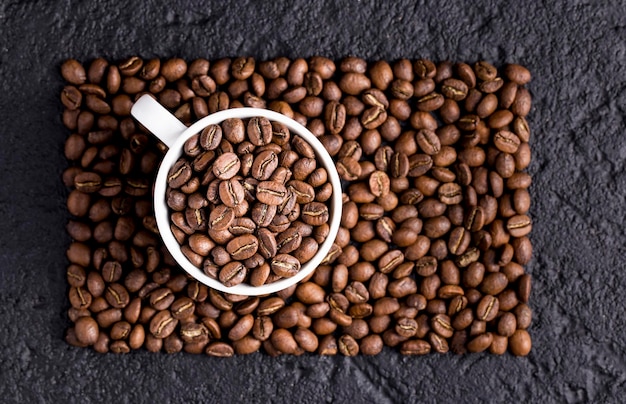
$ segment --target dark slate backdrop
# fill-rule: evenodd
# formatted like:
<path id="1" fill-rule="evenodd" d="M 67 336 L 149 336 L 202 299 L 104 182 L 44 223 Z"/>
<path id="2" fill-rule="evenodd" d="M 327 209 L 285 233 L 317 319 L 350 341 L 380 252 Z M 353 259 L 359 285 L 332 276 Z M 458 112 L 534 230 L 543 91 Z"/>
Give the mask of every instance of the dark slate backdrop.
<path id="1" fill-rule="evenodd" d="M 502 1 L 441 2 L 407 1 L 343 1 L 299 0 L 288 3 L 252 1 L 213 4 L 203 1 L 124 2 L 87 0 L 9 2 L 1 0 L 0 13 L 0 402 L 204 401 L 209 402 L 407 402 L 492 402 L 617 402 L 626 388 L 626 300 L 621 293 L 626 286 L 626 166 L 625 110 L 626 106 L 626 7 L 621 2 L 573 1 Z M 66 316 L 65 250 L 70 240 L 63 229 L 68 217 L 64 206 L 66 192 L 59 178 L 65 166 L 63 143 L 68 131 L 62 126 L 59 93 L 63 85 L 58 67 L 69 56 L 87 62 L 99 56 L 117 60 L 136 54 L 146 57 L 209 57 L 251 55 L 260 58 L 324 55 L 335 59 L 354 54 L 371 60 L 426 57 L 434 60 L 514 62 L 528 66 L 535 77 L 529 87 L 535 99 L 530 118 L 533 132 L 532 197 L 534 259 L 528 270 L 533 274 L 533 350 L 528 358 L 489 355 L 404 357 L 388 349 L 376 357 L 282 357 L 275 359 L 260 354 L 223 360 L 184 354 L 171 355 L 140 352 L 122 356 L 69 347 L 62 339 L 68 323 Z"/>

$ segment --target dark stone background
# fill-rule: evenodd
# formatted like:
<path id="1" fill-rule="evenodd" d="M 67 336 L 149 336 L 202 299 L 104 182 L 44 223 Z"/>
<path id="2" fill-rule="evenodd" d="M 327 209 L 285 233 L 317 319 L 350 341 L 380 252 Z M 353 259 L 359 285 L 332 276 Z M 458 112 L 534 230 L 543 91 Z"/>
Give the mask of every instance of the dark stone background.
<path id="1" fill-rule="evenodd" d="M 0 0 L 0 401 L 35 402 L 175 401 L 328 402 L 460 401 L 465 402 L 617 402 L 626 388 L 626 300 L 621 292 L 626 286 L 626 122 L 626 8 L 621 1 L 607 7 L 593 1 L 513 1 L 426 2 L 422 1 L 292 1 L 290 5 L 276 2 L 240 1 L 227 4 L 192 1 L 118 2 L 112 1 L 12 2 Z M 528 66 L 535 77 L 529 87 L 535 98 L 530 118 L 533 134 L 532 185 L 535 258 L 528 270 L 533 274 L 533 350 L 528 358 L 487 355 L 404 357 L 388 349 L 375 358 L 268 357 L 260 354 L 221 360 L 204 356 L 153 354 L 144 351 L 122 356 L 72 348 L 63 341 L 66 319 L 65 250 L 70 240 L 63 229 L 68 218 L 64 205 L 66 192 L 59 178 L 66 165 L 62 150 L 67 131 L 62 125 L 59 93 L 63 85 L 59 70 L 62 60 L 73 57 L 85 62 L 99 56 L 117 60 L 133 55 L 183 58 L 251 55 L 260 58 L 325 55 L 335 59 L 354 54 L 371 60 L 426 57 L 434 60 L 516 62 Z"/>

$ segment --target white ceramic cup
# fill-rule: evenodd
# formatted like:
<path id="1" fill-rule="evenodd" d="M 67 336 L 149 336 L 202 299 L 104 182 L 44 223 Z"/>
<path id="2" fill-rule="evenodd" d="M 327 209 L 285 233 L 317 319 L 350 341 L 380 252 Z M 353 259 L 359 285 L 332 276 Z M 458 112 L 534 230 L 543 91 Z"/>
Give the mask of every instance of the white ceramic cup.
<path id="1" fill-rule="evenodd" d="M 194 278 L 212 288 L 228 293 L 251 296 L 271 294 L 289 287 L 299 282 L 313 272 L 329 252 L 338 232 L 342 211 L 342 193 L 340 180 L 334 162 L 319 140 L 306 128 L 294 120 L 274 111 L 256 108 L 238 108 L 221 111 L 207 116 L 187 127 L 149 95 L 143 95 L 132 107 L 131 114 L 146 128 L 161 140 L 169 149 L 162 161 L 156 177 L 154 189 L 154 206 L 157 225 L 163 242 L 177 263 Z M 206 275 L 201 268 L 194 266 L 184 255 L 170 228 L 171 222 L 166 202 L 167 176 L 170 169 L 183 153 L 183 145 L 191 137 L 212 124 L 218 124 L 229 118 L 248 118 L 261 116 L 273 121 L 282 123 L 289 129 L 292 135 L 298 135 L 308 142 L 315 151 L 318 161 L 326 169 L 333 191 L 330 201 L 329 212 L 330 233 L 310 261 L 302 265 L 300 270 L 295 276 L 256 287 L 244 283 L 231 287 L 227 287 L 219 281 Z"/>

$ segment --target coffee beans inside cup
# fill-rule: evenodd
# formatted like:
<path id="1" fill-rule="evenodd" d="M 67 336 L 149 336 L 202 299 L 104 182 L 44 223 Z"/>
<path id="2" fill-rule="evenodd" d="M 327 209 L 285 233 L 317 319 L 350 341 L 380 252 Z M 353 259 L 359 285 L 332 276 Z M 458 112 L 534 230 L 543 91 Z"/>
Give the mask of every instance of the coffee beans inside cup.
<path id="1" fill-rule="evenodd" d="M 71 345 L 124 354 L 135 349 L 171 353 L 182 351 L 224 357 L 263 350 L 266 354 L 375 355 L 387 347 L 405 355 L 452 352 L 527 355 L 531 352 L 532 280 L 525 268 L 532 258 L 531 177 L 526 171 L 531 161 L 529 113 L 532 107 L 528 69 L 515 64 L 499 68 L 485 61 L 470 63 L 433 62 L 425 59 L 369 62 L 352 56 L 336 61 L 317 56 L 307 59 L 279 58 L 262 61 L 247 57 L 214 60 L 148 59 L 134 57 L 114 63 L 99 58 L 84 64 L 70 59 L 60 69 L 66 84 L 60 95 L 68 136 L 63 150 L 70 166 L 63 173 L 70 219 L 66 228 L 72 240 L 66 253 L 70 327 L 65 338 Z M 223 109 L 254 105 L 280 112 L 307 126 L 333 157 L 343 181 L 343 212 L 338 236 L 323 263 L 299 284 L 267 297 L 248 297 L 218 292 L 192 279 L 176 265 L 157 233 L 151 198 L 156 171 L 166 149 L 128 116 L 135 99 L 149 92 L 186 124 Z M 172 190 L 167 196 L 175 229 L 187 254 L 213 276 L 237 280 L 245 266 L 249 284 L 259 284 L 291 271 L 291 259 L 279 267 L 257 263 L 259 249 L 274 235 L 278 247 L 294 248 L 294 225 L 301 237 L 300 246 L 285 254 L 302 260 L 294 251 L 314 249 L 328 235 L 326 226 L 319 224 L 318 207 L 328 196 L 327 176 L 302 142 L 273 124 L 271 141 L 282 149 L 253 144 L 268 141 L 260 124 L 249 138 L 246 121 L 220 125 L 203 131 L 183 151 L 184 160 L 171 172 Z M 276 180 L 296 192 L 299 219 L 272 212 L 274 193 Z M 251 258 L 243 258 L 253 242 L 258 250 Z M 271 152 L 278 157 L 276 168 L 265 178 L 274 164 Z"/>
<path id="2" fill-rule="evenodd" d="M 328 175 L 325 168 L 318 165 L 313 148 L 297 135 L 292 135 L 286 126 L 263 117 L 254 117 L 244 120 L 237 118 L 228 119 L 222 123 L 208 126 L 185 142 L 182 155 L 170 169 L 167 178 L 166 201 L 171 213 L 171 230 L 181 246 L 181 250 L 191 263 L 200 268 L 209 276 L 230 287 L 244 282 L 257 286 L 296 275 L 303 264 L 311 260 L 328 233 L 329 208 Z"/>

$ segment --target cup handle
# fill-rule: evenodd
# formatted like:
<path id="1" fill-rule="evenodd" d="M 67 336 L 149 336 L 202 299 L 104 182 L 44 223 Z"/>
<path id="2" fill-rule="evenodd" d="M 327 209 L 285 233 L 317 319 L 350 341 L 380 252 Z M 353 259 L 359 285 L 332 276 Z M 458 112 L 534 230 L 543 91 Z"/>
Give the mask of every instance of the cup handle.
<path id="1" fill-rule="evenodd" d="M 168 147 L 172 146 L 181 133 L 185 131 L 187 127 L 151 96 L 146 94 L 139 98 L 135 103 L 131 109 L 131 115 L 158 138 Z"/>

